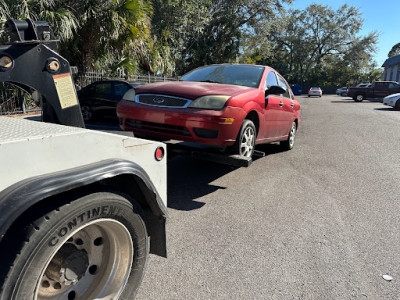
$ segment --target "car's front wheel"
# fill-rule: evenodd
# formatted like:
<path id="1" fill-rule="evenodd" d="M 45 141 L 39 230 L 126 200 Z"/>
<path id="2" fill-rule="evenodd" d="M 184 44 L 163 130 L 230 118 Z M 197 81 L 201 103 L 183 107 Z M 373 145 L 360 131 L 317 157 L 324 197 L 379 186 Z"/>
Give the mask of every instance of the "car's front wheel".
<path id="1" fill-rule="evenodd" d="M 89 108 L 91 107 L 85 105 L 81 107 L 82 116 L 85 122 L 90 121 L 93 119 L 93 112 L 92 108 Z"/>
<path id="2" fill-rule="evenodd" d="M 106 192 L 99 192 L 80 197 L 68 203 L 57 207 L 45 213 L 35 212 L 38 216 L 20 228 L 1 245 L 0 252 L 3 262 L 0 268 L 0 277 L 3 281 L 0 287 L 0 299 L 9 300 L 28 299 L 32 300 L 81 299 L 132 299 L 136 293 L 142 279 L 149 248 L 147 232 L 138 205 L 134 205 L 126 198 L 117 194 Z"/>
<path id="3" fill-rule="evenodd" d="M 244 157 L 251 158 L 253 154 L 255 149 L 256 133 L 256 129 L 254 124 L 251 120 L 245 119 L 242 125 L 238 136 L 235 143 L 232 147 L 232 152 L 239 155 Z"/>
<path id="4" fill-rule="evenodd" d="M 400 99 L 398 100 L 397 100 L 395 105 L 394 108 L 396 110 L 400 110 Z"/>

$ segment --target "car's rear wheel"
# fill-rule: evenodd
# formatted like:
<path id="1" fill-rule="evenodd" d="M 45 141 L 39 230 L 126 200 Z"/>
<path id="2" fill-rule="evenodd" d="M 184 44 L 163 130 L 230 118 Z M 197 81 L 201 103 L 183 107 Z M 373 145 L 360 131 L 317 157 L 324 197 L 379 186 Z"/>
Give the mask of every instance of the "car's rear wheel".
<path id="1" fill-rule="evenodd" d="M 290 130 L 289 133 L 287 140 L 283 141 L 280 142 L 280 146 L 285 150 L 290 150 L 292 149 L 294 145 L 297 128 L 296 122 L 293 122 Z"/>
<path id="2" fill-rule="evenodd" d="M 232 147 L 232 151 L 233 153 L 241 156 L 250 158 L 253 154 L 255 149 L 256 133 L 256 129 L 254 124 L 251 120 L 245 119 L 242 125 L 238 136 L 235 143 Z"/>
<path id="3" fill-rule="evenodd" d="M 359 94 L 355 96 L 355 101 L 358 102 L 362 102 L 365 98 L 366 97 L 362 94 Z"/>
<path id="4" fill-rule="evenodd" d="M 0 252 L 2 259 L 11 262 L 8 266 L 4 262 L 0 268 L 0 278 L 5 278 L 1 286 L 0 299 L 14 300 L 25 299 L 37 300 L 80 299 L 132 299 L 136 293 L 142 279 L 149 249 L 149 241 L 145 225 L 141 216 L 141 211 L 138 205 L 134 205 L 126 198 L 117 194 L 106 192 L 101 192 L 80 197 L 70 203 L 64 204 L 46 213 L 35 212 L 39 216 L 21 228 L 1 246 Z"/>

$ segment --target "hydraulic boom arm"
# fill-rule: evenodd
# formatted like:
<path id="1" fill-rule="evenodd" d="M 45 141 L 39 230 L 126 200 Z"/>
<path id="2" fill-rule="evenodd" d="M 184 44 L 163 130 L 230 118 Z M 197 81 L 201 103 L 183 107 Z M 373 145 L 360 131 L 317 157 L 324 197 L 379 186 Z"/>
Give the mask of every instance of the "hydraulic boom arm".
<path id="1" fill-rule="evenodd" d="M 58 47 L 52 31 L 47 23 L 42 21 L 35 22 L 27 19 L 23 21 L 8 20 L 5 26 L 10 34 L 10 44 L 0 46 L 0 82 L 9 82 L 31 93 L 35 101 L 40 102 L 43 110 L 42 118 L 44 122 L 54 123 L 78 127 L 84 127 L 84 123 L 81 112 L 74 85 L 72 81 L 70 65 L 68 61 L 58 54 Z"/>

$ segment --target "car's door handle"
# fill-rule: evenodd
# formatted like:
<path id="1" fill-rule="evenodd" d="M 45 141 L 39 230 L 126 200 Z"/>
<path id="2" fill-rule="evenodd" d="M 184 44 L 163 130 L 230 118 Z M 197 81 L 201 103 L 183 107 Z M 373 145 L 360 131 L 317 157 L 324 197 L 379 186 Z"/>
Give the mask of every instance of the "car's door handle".
<path id="1" fill-rule="evenodd" d="M 294 102 L 292 102 L 291 105 L 291 107 L 294 107 Z"/>
<path id="2" fill-rule="evenodd" d="M 281 108 L 283 106 L 283 102 L 280 102 L 279 105 Z"/>

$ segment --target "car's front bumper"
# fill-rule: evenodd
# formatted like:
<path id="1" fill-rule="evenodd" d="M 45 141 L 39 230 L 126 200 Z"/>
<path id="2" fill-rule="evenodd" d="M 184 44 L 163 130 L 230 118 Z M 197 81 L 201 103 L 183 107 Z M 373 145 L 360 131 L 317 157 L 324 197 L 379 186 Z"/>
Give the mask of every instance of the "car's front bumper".
<path id="1" fill-rule="evenodd" d="M 145 105 L 129 101 L 122 100 L 119 104 L 117 110 L 118 117 L 120 118 L 120 125 L 122 129 L 145 135 L 166 139 L 172 139 L 199 143 L 220 146 L 228 146 L 234 143 L 246 114 L 243 109 L 236 107 L 227 107 L 220 111 L 212 110 L 185 108 L 169 108 Z"/>
<path id="2" fill-rule="evenodd" d="M 383 100 L 383 104 L 390 106 L 395 107 L 397 101 L 399 101 L 399 97 L 395 97 L 397 98 L 384 98 Z"/>

